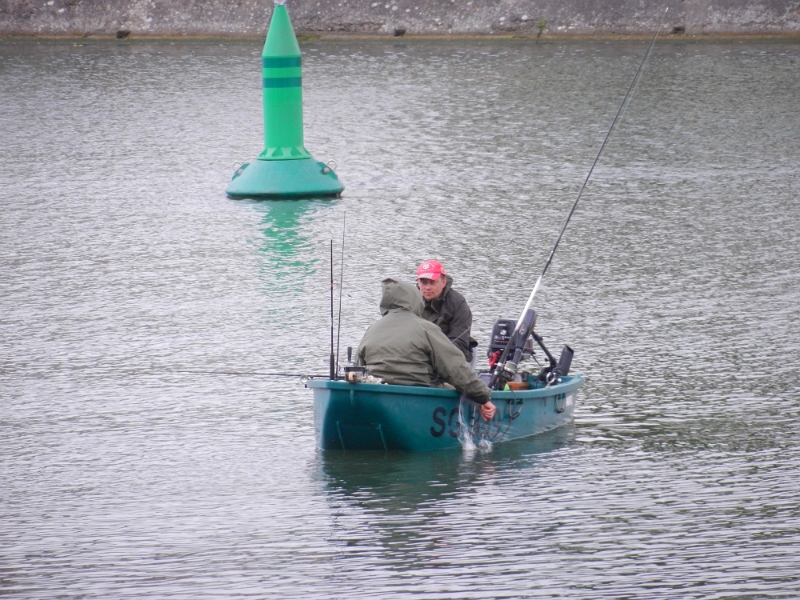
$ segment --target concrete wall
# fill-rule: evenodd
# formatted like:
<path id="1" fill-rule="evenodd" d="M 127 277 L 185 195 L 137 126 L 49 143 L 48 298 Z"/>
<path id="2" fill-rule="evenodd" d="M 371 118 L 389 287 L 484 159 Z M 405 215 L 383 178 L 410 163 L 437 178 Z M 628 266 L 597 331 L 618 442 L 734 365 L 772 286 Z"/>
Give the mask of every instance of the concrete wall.
<path id="1" fill-rule="evenodd" d="M 800 0 L 552 0 L 289 0 L 287 5 L 297 33 L 332 35 L 394 35 L 404 29 L 408 35 L 510 35 L 537 36 L 543 24 L 542 36 L 649 35 L 654 31 L 668 7 L 665 33 L 676 35 L 800 35 Z M 81 36 L 130 36 L 264 36 L 274 4 L 271 0 L 0 0 L 0 35 Z"/>

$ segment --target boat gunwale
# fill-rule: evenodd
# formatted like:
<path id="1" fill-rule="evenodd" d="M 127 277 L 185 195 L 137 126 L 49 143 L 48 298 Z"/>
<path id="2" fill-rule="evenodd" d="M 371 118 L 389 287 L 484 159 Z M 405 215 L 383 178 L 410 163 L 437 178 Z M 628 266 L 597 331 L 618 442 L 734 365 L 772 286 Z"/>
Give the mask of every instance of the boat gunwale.
<path id="1" fill-rule="evenodd" d="M 359 392 L 368 392 L 384 394 L 424 396 L 444 398 L 459 399 L 460 395 L 456 390 L 418 386 L 409 386 L 389 384 L 359 383 L 351 383 L 339 380 L 332 380 L 327 379 L 309 379 L 306 383 L 306 387 L 341 391 L 348 390 Z M 521 399 L 528 399 L 548 397 L 556 394 L 569 393 L 579 388 L 583 383 L 583 377 L 579 375 L 565 376 L 566 380 L 558 384 L 547 387 L 533 388 L 523 390 L 503 391 L 493 391 L 491 397 L 493 401 Z"/>

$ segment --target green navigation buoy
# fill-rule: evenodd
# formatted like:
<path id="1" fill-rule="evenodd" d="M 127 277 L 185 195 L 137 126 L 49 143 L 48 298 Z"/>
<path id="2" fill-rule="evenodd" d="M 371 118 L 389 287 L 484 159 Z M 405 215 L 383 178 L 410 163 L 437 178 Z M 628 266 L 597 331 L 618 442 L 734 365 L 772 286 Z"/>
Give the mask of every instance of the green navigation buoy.
<path id="1" fill-rule="evenodd" d="M 232 198 L 288 199 L 314 197 L 339 196 L 344 188 L 332 168 L 315 160 L 304 146 L 303 136 L 301 53 L 284 1 L 277 0 L 274 9 L 262 54 L 262 81 L 265 148 L 255 161 L 242 165 L 235 173 L 225 192 Z"/>

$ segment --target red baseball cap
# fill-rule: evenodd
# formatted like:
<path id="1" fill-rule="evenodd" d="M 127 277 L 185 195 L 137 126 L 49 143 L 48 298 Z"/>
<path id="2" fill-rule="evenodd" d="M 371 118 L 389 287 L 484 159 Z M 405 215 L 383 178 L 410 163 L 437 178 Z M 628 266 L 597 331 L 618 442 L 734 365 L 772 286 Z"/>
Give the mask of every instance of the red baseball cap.
<path id="1" fill-rule="evenodd" d="M 423 278 L 428 279 L 435 280 L 444 275 L 446 275 L 445 270 L 442 264 L 435 260 L 427 260 L 419 265 L 417 272 L 417 279 Z"/>

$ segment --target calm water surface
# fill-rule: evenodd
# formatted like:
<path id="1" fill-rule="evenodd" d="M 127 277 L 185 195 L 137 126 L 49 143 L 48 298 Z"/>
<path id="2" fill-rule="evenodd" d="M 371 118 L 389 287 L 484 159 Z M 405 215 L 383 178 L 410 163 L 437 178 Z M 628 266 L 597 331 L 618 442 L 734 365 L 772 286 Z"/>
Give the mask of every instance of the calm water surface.
<path id="1" fill-rule="evenodd" d="M 574 426 L 484 452 L 427 454 L 321 453 L 314 446 L 311 396 L 299 376 L 326 373 L 330 331 L 329 240 L 335 239 L 337 294 L 343 224 L 346 228 L 340 346 L 355 345 L 378 313 L 379 281 L 387 275 L 411 278 L 418 261 L 441 257 L 474 310 L 474 336 L 484 345 L 496 317 L 518 317 L 648 43 L 412 42 L 303 42 L 306 145 L 318 160 L 334 160 L 346 190 L 341 199 L 288 202 L 232 201 L 223 195 L 235 161 L 252 160 L 262 149 L 259 42 L 0 42 L 0 595 L 15 598 L 745 598 L 800 598 L 800 176 L 800 46 L 796 43 L 694 43 L 659 40 L 639 86 L 587 189 L 537 298 L 540 332 L 555 349 L 567 342 L 577 351 L 573 369 L 586 377 Z"/>

